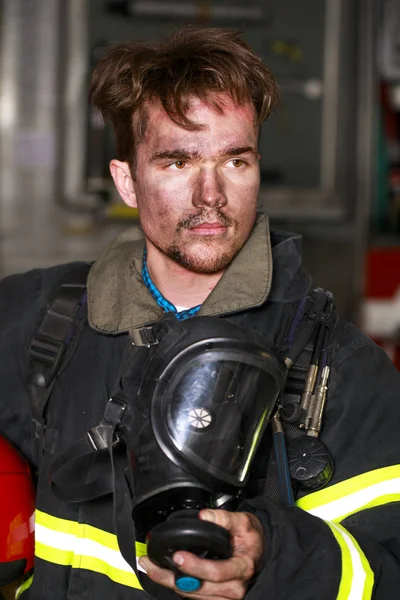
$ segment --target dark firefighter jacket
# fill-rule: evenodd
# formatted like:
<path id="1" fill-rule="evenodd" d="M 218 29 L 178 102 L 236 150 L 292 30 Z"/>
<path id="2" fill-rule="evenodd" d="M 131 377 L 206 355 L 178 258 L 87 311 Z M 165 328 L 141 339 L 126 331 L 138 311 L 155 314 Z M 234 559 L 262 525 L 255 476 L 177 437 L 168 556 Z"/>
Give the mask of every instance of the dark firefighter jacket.
<path id="1" fill-rule="evenodd" d="M 285 508 L 263 495 L 250 497 L 240 509 L 253 511 L 260 519 L 265 529 L 266 551 L 261 568 L 246 594 L 247 600 L 321 600 L 385 600 L 399 598 L 400 577 L 400 377 L 384 353 L 352 325 L 341 323 L 336 339 L 322 437 L 335 462 L 335 475 L 327 488 L 298 498 L 296 506 Z M 60 372 L 47 412 L 48 437 L 43 441 L 45 449 L 39 470 L 37 494 L 35 568 L 33 582 L 21 596 L 24 600 L 145 599 L 146 577 L 133 572 L 120 553 L 114 530 L 110 495 L 92 502 L 74 504 L 58 501 L 48 486 L 48 467 L 54 457 L 99 422 L 116 380 L 119 364 L 129 342 L 128 330 L 158 320 L 163 313 L 141 280 L 142 241 L 134 231 L 128 231 L 119 237 L 102 255 L 91 270 L 88 288 L 89 323 L 67 368 Z M 309 277 L 301 268 L 300 237 L 292 234 L 269 233 L 266 216 L 260 216 L 251 236 L 202 307 L 200 315 L 216 315 L 264 310 L 266 343 L 273 347 L 282 308 L 305 294 L 311 285 Z M 64 265 L 5 278 L 0 285 L 0 379 L 1 401 L 0 430 L 34 463 L 34 457 L 26 368 L 27 347 L 51 291 L 68 267 Z M 177 598 L 173 592 L 153 585 L 151 594 L 159 598 Z M 262 477 L 267 457 L 257 454 L 254 477 Z"/>

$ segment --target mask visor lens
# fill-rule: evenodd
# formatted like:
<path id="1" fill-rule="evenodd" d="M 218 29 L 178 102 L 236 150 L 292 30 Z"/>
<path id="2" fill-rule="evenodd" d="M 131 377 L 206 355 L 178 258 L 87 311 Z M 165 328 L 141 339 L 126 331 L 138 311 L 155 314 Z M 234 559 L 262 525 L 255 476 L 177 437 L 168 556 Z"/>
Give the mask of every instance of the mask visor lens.
<path id="1" fill-rule="evenodd" d="M 276 369 L 268 367 L 268 361 L 260 361 L 249 355 L 243 355 L 229 359 L 216 359 L 211 351 L 210 356 L 192 359 L 170 382 L 165 400 L 168 434 L 175 448 L 185 460 L 218 479 L 239 486 L 244 484 L 250 465 L 269 419 L 280 390 L 281 378 L 276 376 Z"/>

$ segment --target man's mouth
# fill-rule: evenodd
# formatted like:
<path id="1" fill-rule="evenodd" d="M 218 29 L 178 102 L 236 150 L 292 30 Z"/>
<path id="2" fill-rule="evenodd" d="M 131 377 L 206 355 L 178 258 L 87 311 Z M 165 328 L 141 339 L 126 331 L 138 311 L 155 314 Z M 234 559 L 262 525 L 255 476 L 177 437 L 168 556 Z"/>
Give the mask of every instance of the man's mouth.
<path id="1" fill-rule="evenodd" d="M 204 223 L 197 224 L 189 228 L 192 233 L 199 235 L 217 235 L 225 233 L 227 229 L 227 226 L 219 222 L 202 222 Z"/>

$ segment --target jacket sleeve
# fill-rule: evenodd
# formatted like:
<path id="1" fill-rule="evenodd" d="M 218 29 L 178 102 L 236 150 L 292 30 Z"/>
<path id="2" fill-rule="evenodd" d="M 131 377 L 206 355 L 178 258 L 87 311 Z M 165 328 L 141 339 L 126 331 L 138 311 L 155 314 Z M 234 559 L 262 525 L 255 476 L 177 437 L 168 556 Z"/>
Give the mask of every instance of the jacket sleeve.
<path id="1" fill-rule="evenodd" d="M 249 510 L 259 517 L 264 526 L 267 548 L 262 567 L 245 597 L 249 600 L 259 600 L 268 597 L 278 600 L 295 599 L 354 600 L 385 600 L 398 598 L 400 583 L 400 375 L 384 352 L 350 325 L 346 325 L 334 356 L 333 371 L 321 438 L 332 454 L 335 465 L 335 474 L 328 487 L 299 498 L 294 507 L 282 507 L 267 498 L 257 497 L 242 505 L 239 510 Z"/>

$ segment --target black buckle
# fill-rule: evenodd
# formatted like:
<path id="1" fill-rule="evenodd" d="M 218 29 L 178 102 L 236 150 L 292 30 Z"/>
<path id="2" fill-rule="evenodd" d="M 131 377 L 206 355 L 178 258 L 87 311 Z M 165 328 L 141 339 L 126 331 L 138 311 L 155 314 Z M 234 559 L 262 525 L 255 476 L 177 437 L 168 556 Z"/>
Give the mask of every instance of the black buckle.
<path id="1" fill-rule="evenodd" d="M 119 438 L 117 435 L 115 441 L 111 438 L 114 436 L 116 427 L 119 425 L 126 408 L 126 402 L 118 398 L 111 398 L 107 403 L 104 415 L 100 424 L 87 432 L 88 438 L 94 450 L 97 451 L 104 450 L 119 442 Z"/>
<path id="2" fill-rule="evenodd" d="M 66 344 L 62 341 L 57 340 L 43 336 L 37 334 L 32 340 L 28 352 L 28 360 L 30 365 L 29 382 L 34 385 L 41 388 L 46 388 L 51 382 L 63 358 L 66 348 Z"/>
<path id="3" fill-rule="evenodd" d="M 153 326 L 144 327 L 137 329 L 133 329 L 129 331 L 131 341 L 134 346 L 140 346 L 151 347 L 149 346 L 158 345 L 159 341 L 155 334 Z"/>
<path id="4" fill-rule="evenodd" d="M 113 425 L 117 425 L 120 421 L 126 409 L 127 404 L 124 400 L 117 397 L 112 397 L 108 402 L 105 410 L 103 419 L 109 424 Z"/>
<path id="5" fill-rule="evenodd" d="M 87 435 L 90 442 L 92 446 L 95 451 L 99 451 L 107 449 L 109 447 L 108 438 L 108 433 L 107 429 L 100 425 L 87 431 Z"/>

